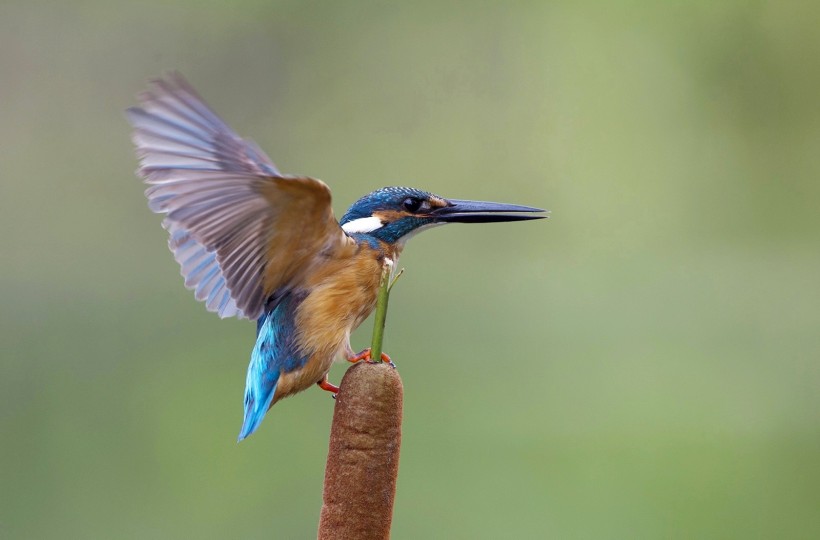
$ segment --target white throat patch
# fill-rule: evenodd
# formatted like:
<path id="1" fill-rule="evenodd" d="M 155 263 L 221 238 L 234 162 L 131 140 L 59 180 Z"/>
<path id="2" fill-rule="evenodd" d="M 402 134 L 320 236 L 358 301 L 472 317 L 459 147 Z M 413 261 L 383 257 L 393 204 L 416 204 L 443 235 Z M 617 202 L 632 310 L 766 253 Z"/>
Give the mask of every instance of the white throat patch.
<path id="1" fill-rule="evenodd" d="M 381 219 L 374 216 L 356 219 L 342 225 L 342 229 L 348 234 L 357 233 L 368 233 L 380 228 L 383 226 Z"/>

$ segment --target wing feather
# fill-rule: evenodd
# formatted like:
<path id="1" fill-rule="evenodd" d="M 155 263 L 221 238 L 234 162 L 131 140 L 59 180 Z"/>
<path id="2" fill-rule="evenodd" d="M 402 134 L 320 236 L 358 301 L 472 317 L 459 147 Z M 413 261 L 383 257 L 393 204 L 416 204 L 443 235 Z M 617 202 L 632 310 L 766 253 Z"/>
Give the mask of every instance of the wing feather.
<path id="1" fill-rule="evenodd" d="M 181 268 L 181 273 L 185 278 L 185 288 L 194 289 L 196 298 L 197 291 L 204 291 L 207 298 L 219 299 L 218 303 L 206 303 L 206 308 L 217 313 L 222 317 L 236 316 L 241 318 L 245 316 L 237 306 L 231 295 L 218 264 L 215 252 L 207 248 L 195 240 L 185 229 L 181 229 L 173 223 L 167 220 L 163 223 L 170 233 L 169 246 Z M 206 277 L 216 271 L 221 278 L 213 282 L 210 288 L 202 284 Z"/>
<path id="2" fill-rule="evenodd" d="M 195 297 L 222 317 L 234 316 L 255 319 L 262 314 L 266 300 L 276 292 L 298 284 L 318 253 L 330 253 L 352 242 L 341 230 L 332 212 L 330 192 L 324 183 L 313 178 L 284 176 L 254 142 L 241 138 L 211 110 L 181 75 L 174 73 L 155 81 L 139 98 L 141 105 L 128 110 L 128 117 L 134 128 L 133 138 L 141 164 L 138 173 L 148 185 L 145 193 L 152 211 L 166 214 L 163 224 L 170 234 L 169 246 L 180 266 L 186 287 L 194 290 Z"/>

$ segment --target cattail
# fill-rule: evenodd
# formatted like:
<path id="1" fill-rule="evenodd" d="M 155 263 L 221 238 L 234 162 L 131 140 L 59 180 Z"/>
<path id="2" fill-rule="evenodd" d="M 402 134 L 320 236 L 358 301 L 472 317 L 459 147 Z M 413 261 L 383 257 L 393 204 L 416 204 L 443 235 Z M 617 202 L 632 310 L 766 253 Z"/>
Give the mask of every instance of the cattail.
<path id="1" fill-rule="evenodd" d="M 396 485 L 401 439 L 403 388 L 398 371 L 389 364 L 360 362 L 347 370 L 341 382 L 336 401 L 330 439 L 318 536 L 319 540 L 342 539 L 389 539 Z"/>

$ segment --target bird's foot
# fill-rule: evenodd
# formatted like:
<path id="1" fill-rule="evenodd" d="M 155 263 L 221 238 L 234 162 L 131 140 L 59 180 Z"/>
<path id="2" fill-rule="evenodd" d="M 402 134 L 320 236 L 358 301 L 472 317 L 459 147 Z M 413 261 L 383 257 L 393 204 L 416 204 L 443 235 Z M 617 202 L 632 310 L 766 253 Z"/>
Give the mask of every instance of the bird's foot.
<path id="1" fill-rule="evenodd" d="M 329 382 L 326 374 L 322 379 L 316 383 L 320 388 L 333 394 L 334 399 L 339 391 L 339 387 Z"/>
<path id="2" fill-rule="evenodd" d="M 371 352 L 371 348 L 368 347 L 362 351 L 347 358 L 348 361 L 352 363 L 356 363 L 362 360 L 364 360 L 370 363 L 379 363 L 372 360 Z M 382 362 L 388 363 L 391 367 L 395 368 L 396 367 L 387 353 L 382 352 L 380 356 Z"/>

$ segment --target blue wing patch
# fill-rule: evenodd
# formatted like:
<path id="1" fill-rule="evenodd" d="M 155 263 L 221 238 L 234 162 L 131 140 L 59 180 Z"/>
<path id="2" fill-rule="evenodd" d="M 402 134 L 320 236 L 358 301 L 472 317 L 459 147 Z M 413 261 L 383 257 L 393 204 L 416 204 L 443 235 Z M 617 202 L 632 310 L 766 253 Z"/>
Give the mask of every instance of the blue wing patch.
<path id="1" fill-rule="evenodd" d="M 295 317 L 298 306 L 307 295 L 292 292 L 281 299 L 274 308 L 259 318 L 256 343 L 252 352 L 247 374 L 244 402 L 244 422 L 238 438 L 239 442 L 252 434 L 258 427 L 273 402 L 276 389 L 281 374 L 300 368 L 307 363 L 308 357 L 299 355 L 295 337 Z"/>

